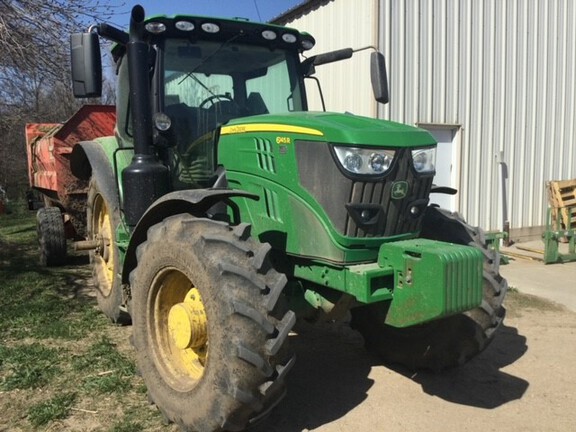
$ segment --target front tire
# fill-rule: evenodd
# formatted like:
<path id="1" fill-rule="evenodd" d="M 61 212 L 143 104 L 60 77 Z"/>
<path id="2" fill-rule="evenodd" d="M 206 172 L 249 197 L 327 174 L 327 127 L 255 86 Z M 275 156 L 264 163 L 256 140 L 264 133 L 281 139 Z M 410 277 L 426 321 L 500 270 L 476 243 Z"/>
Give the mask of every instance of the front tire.
<path id="1" fill-rule="evenodd" d="M 483 301 L 479 307 L 466 312 L 420 325 L 406 328 L 395 328 L 384 324 L 386 310 L 385 305 L 375 304 L 358 308 L 352 310 L 353 319 L 351 324 L 364 335 L 367 348 L 380 356 L 387 363 L 400 364 L 411 369 L 421 369 L 440 370 L 461 365 L 484 350 L 492 341 L 504 318 L 505 310 L 502 304 L 507 290 L 507 282 L 499 275 L 499 257 L 496 252 L 487 248 L 482 230 L 469 226 L 458 214 L 434 207 L 428 207 L 424 218 L 421 237 L 429 239 L 470 246 L 479 249 L 484 254 L 483 277 Z"/>
<path id="2" fill-rule="evenodd" d="M 131 275 L 133 306 L 134 341 L 139 369 L 148 388 L 150 398 L 170 421 L 177 423 L 186 431 L 208 432 L 226 430 L 243 430 L 247 425 L 266 414 L 284 396 L 284 378 L 295 360 L 284 353 L 288 335 L 296 319 L 292 312 L 280 313 L 278 302 L 287 278 L 272 269 L 268 257 L 269 247 L 249 239 L 249 225 L 240 225 L 233 228 L 224 223 L 177 214 L 149 228 L 147 241 L 137 248 L 138 265 Z"/>

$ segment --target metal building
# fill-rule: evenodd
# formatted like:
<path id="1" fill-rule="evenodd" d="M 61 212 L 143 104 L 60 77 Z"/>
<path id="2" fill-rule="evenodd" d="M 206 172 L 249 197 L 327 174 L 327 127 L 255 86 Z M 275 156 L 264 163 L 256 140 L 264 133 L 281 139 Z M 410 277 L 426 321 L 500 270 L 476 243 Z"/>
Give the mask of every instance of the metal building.
<path id="1" fill-rule="evenodd" d="M 308 0 L 273 21 L 311 33 L 318 42 L 310 55 L 346 47 L 375 46 L 386 55 L 391 99 L 389 105 L 377 107 L 372 99 L 369 82 L 369 55 L 358 53 L 350 60 L 317 68 L 328 110 L 345 111 L 417 125 L 431 131 L 439 141 L 436 183 L 455 187 L 460 191 L 456 197 L 438 196 L 433 199 L 463 214 L 469 222 L 491 230 L 503 228 L 503 220 L 509 220 L 513 239 L 540 233 L 545 222 L 547 203 L 545 181 L 576 178 L 576 3 L 572 0 Z"/>

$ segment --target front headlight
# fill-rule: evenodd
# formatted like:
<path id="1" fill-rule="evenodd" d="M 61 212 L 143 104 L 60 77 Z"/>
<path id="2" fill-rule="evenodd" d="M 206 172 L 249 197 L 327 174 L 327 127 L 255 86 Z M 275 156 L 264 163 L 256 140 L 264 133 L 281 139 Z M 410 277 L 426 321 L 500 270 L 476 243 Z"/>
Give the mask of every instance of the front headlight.
<path id="1" fill-rule="evenodd" d="M 427 173 L 435 171 L 436 147 L 431 148 L 412 150 L 412 156 L 414 169 L 419 173 Z"/>
<path id="2" fill-rule="evenodd" d="M 390 169 L 396 152 L 392 150 L 359 148 L 347 147 L 341 147 L 335 146 L 334 150 L 338 160 L 342 167 L 347 171 L 353 174 L 364 175 L 378 175 L 383 174 Z"/>

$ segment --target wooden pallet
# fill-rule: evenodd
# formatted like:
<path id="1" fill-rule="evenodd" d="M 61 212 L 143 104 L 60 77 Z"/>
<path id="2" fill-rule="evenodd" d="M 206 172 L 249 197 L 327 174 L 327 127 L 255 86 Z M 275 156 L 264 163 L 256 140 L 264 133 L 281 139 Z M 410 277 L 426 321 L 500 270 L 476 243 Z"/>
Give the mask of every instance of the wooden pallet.
<path id="1" fill-rule="evenodd" d="M 548 192 L 549 204 L 551 208 L 552 220 L 552 227 L 560 227 L 564 229 L 571 227 L 572 229 L 576 228 L 576 179 L 571 179 L 573 180 L 550 181 L 546 183 Z"/>

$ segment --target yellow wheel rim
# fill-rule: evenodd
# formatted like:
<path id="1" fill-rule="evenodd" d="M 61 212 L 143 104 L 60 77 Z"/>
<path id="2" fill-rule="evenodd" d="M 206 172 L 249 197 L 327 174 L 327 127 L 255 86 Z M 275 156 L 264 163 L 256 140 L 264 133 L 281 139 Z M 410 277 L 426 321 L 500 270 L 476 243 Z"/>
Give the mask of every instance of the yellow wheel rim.
<path id="1" fill-rule="evenodd" d="M 95 200 L 93 210 L 93 238 L 99 242 L 95 255 L 95 263 L 102 286 L 100 288 L 105 296 L 109 295 L 114 279 L 114 262 L 115 258 L 114 237 L 114 232 L 110 216 L 105 202 L 99 194 Z"/>
<path id="2" fill-rule="evenodd" d="M 207 320 L 203 302 L 198 290 L 184 274 L 173 268 L 165 268 L 156 275 L 151 288 L 148 305 L 148 315 L 147 324 L 155 360 L 160 372 L 168 383 L 174 388 L 181 391 L 186 391 L 193 387 L 203 375 L 207 359 L 208 343 L 208 331 Z"/>

